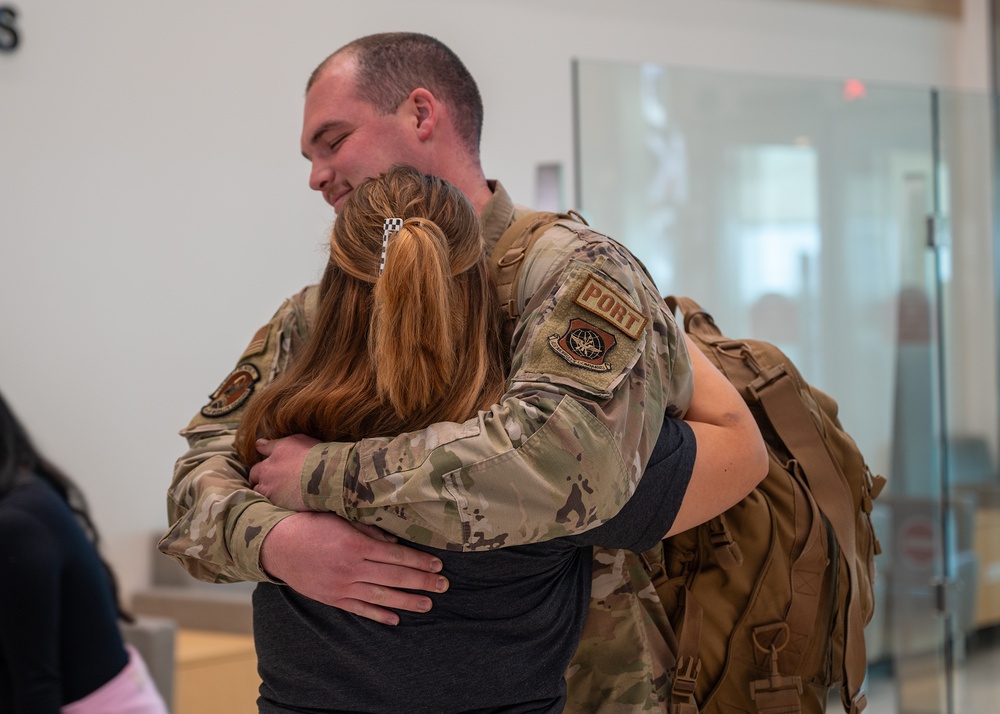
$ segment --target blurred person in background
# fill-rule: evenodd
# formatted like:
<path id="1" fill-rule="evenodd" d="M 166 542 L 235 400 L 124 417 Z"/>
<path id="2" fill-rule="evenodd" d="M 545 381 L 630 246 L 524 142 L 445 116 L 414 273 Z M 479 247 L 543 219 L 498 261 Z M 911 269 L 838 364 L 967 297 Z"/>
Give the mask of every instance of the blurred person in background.
<path id="1" fill-rule="evenodd" d="M 80 489 L 34 447 L 28 434 L 0 394 L 0 541 L 5 545 L 0 560 L 0 714 L 167 714 L 166 708 L 138 652 L 123 641 L 118 621 L 132 621 L 119 602 L 114 573 L 98 552 L 99 537 Z"/>

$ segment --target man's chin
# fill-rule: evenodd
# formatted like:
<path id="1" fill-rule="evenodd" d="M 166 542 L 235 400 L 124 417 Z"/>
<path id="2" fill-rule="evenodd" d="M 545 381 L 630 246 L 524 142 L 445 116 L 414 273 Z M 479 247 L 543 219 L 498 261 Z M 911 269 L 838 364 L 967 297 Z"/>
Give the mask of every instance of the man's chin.
<path id="1" fill-rule="evenodd" d="M 338 214 L 341 212 L 343 206 L 351 192 L 349 191 L 335 197 L 333 201 L 328 201 L 333 208 L 335 213 Z"/>

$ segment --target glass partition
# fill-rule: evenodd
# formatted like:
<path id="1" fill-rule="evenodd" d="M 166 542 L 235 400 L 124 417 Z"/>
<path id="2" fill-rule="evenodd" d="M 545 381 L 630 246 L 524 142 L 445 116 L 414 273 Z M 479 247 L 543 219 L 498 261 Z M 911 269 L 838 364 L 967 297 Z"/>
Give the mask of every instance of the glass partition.
<path id="1" fill-rule="evenodd" d="M 868 633 L 872 711 L 914 712 L 964 711 L 958 680 L 969 636 L 1000 621 L 991 608 L 992 581 L 983 574 L 995 557 L 975 538 L 998 512 L 997 319 L 994 311 L 990 110 L 985 96 L 846 81 L 808 81 L 639 64 L 581 60 L 574 63 L 577 157 L 576 204 L 591 223 L 625 243 L 645 263 L 663 292 L 695 297 L 713 316 L 726 334 L 774 341 L 795 361 L 807 379 L 839 400 L 842 421 L 864 452 L 872 469 L 890 479 L 874 515 L 885 553 L 879 558 L 878 609 Z"/>

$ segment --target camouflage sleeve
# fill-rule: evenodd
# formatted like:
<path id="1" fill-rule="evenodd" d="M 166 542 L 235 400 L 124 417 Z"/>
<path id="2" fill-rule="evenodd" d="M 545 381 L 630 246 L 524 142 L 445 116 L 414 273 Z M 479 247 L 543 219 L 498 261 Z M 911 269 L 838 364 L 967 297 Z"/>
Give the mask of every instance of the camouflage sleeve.
<path id="1" fill-rule="evenodd" d="M 332 511 L 426 545 L 474 550 L 535 542 L 585 531 L 613 517 L 633 492 L 657 438 L 665 412 L 682 415 L 691 397 L 692 377 L 685 345 L 654 284 L 637 260 L 618 244 L 575 223 L 550 229 L 531 253 L 531 267 L 525 270 L 525 295 L 532 295 L 515 330 L 512 366 L 507 392 L 498 405 L 463 424 L 443 423 L 398 437 L 318 445 L 311 450 L 302 471 L 302 494 L 309 509 Z"/>
<path id="2" fill-rule="evenodd" d="M 193 577 L 210 582 L 258 581 L 271 580 L 259 565 L 259 553 L 264 537 L 275 524 L 293 513 L 273 505 L 251 489 L 247 481 L 247 470 L 234 453 L 234 439 L 245 405 L 254 391 L 274 378 L 287 363 L 290 356 L 303 342 L 308 329 L 306 316 L 315 299 L 315 288 L 311 287 L 286 301 L 268 324 L 256 333 L 232 372 L 210 396 L 208 402 L 181 433 L 188 441 L 189 449 L 177 460 L 167 500 L 169 529 L 157 545 L 160 551 L 177 559 Z"/>

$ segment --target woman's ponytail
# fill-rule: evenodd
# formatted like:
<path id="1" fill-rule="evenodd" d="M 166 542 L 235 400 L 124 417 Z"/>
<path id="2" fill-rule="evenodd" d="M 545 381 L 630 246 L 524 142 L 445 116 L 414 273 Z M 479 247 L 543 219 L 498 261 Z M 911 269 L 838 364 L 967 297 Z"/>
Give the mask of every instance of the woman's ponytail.
<path id="1" fill-rule="evenodd" d="M 423 218 L 409 218 L 389 240 L 384 270 L 374 285 L 374 305 L 370 336 L 371 354 L 380 398 L 392 406 L 404 421 L 413 418 L 444 399 L 455 383 L 456 337 L 453 327 L 453 318 L 456 307 L 447 240 L 437 225 Z"/>
<path id="2" fill-rule="evenodd" d="M 257 460 L 254 440 L 303 433 L 328 441 L 398 434 L 444 421 L 462 422 L 501 399 L 508 365 L 508 347 L 502 337 L 502 316 L 477 212 L 457 188 L 440 178 L 424 175 L 409 167 L 394 167 L 381 176 L 358 184 L 341 209 L 331 234 L 330 259 L 319 289 L 319 305 L 307 342 L 298 357 L 274 381 L 251 398 L 236 436 L 240 455 L 247 464 Z"/>

